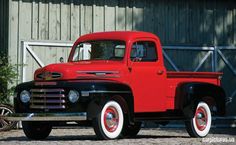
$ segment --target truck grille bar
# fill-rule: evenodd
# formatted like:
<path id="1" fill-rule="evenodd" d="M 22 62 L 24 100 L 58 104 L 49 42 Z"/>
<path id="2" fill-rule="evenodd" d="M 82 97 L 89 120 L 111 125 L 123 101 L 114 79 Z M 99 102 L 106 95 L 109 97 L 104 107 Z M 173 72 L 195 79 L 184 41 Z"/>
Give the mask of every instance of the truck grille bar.
<path id="1" fill-rule="evenodd" d="M 65 93 L 64 89 L 32 89 L 30 90 L 31 94 L 30 107 L 32 109 L 45 109 L 49 110 L 56 109 L 65 109 L 66 107 Z"/>

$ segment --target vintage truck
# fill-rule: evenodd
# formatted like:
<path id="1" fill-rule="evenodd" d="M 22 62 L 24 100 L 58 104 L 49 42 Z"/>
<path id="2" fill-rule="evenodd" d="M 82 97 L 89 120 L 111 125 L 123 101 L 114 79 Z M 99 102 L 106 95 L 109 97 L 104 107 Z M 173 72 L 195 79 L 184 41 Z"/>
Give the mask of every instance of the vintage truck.
<path id="1" fill-rule="evenodd" d="M 213 115 L 223 116 L 225 113 L 225 95 L 224 91 L 220 86 L 220 80 L 223 73 L 211 72 L 169 72 L 165 69 L 160 40 L 156 35 L 147 32 L 122 31 L 118 32 L 100 32 L 89 34 L 82 36 L 74 43 L 67 63 L 63 63 L 51 64 L 36 70 L 34 76 L 34 80 L 20 84 L 16 87 L 14 99 L 14 106 L 16 113 L 6 118 L 9 120 L 21 120 L 24 132 L 27 137 L 31 139 L 44 139 L 48 137 L 54 125 L 61 125 L 66 122 L 75 122 L 81 125 L 89 125 L 93 127 L 96 134 L 99 139 L 114 139 L 133 136 L 137 135 L 141 127 L 141 122 L 148 120 L 160 122 L 174 120 L 184 120 L 187 131 L 191 137 L 205 137 L 209 132 L 211 125 Z"/>

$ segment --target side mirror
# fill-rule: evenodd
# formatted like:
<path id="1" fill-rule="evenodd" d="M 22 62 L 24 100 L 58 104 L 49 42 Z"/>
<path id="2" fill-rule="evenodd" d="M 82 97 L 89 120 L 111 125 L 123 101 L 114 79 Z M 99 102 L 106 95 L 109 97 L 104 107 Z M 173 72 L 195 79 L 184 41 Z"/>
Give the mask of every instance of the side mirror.
<path id="1" fill-rule="evenodd" d="M 62 57 L 61 56 L 59 60 L 62 64 L 64 62 L 64 58 Z"/>

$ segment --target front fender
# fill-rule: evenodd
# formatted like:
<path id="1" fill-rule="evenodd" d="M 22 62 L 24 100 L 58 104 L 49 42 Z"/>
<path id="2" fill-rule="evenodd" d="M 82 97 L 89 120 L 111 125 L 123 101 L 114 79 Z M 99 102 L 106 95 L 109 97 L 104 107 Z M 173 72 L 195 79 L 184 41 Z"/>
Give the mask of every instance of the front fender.
<path id="1" fill-rule="evenodd" d="M 128 85 L 117 82 L 103 82 L 102 84 L 96 85 L 95 84 L 96 88 L 100 88 L 99 89 L 88 91 L 82 92 L 90 96 L 93 96 L 93 98 L 89 104 L 87 109 L 88 117 L 90 120 L 96 117 L 100 112 L 104 103 L 109 100 L 115 100 L 120 103 L 120 104 L 124 110 L 124 113 L 127 114 L 130 122 L 133 122 L 134 114 L 134 102 L 131 88 Z"/>

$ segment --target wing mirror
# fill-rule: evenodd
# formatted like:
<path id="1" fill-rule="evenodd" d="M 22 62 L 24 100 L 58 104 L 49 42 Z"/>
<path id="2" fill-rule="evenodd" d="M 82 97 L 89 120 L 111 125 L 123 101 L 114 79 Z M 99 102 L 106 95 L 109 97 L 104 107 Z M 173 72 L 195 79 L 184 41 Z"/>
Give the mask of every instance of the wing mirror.
<path id="1" fill-rule="evenodd" d="M 64 63 L 64 58 L 62 57 L 60 57 L 59 61 L 62 63 Z"/>

